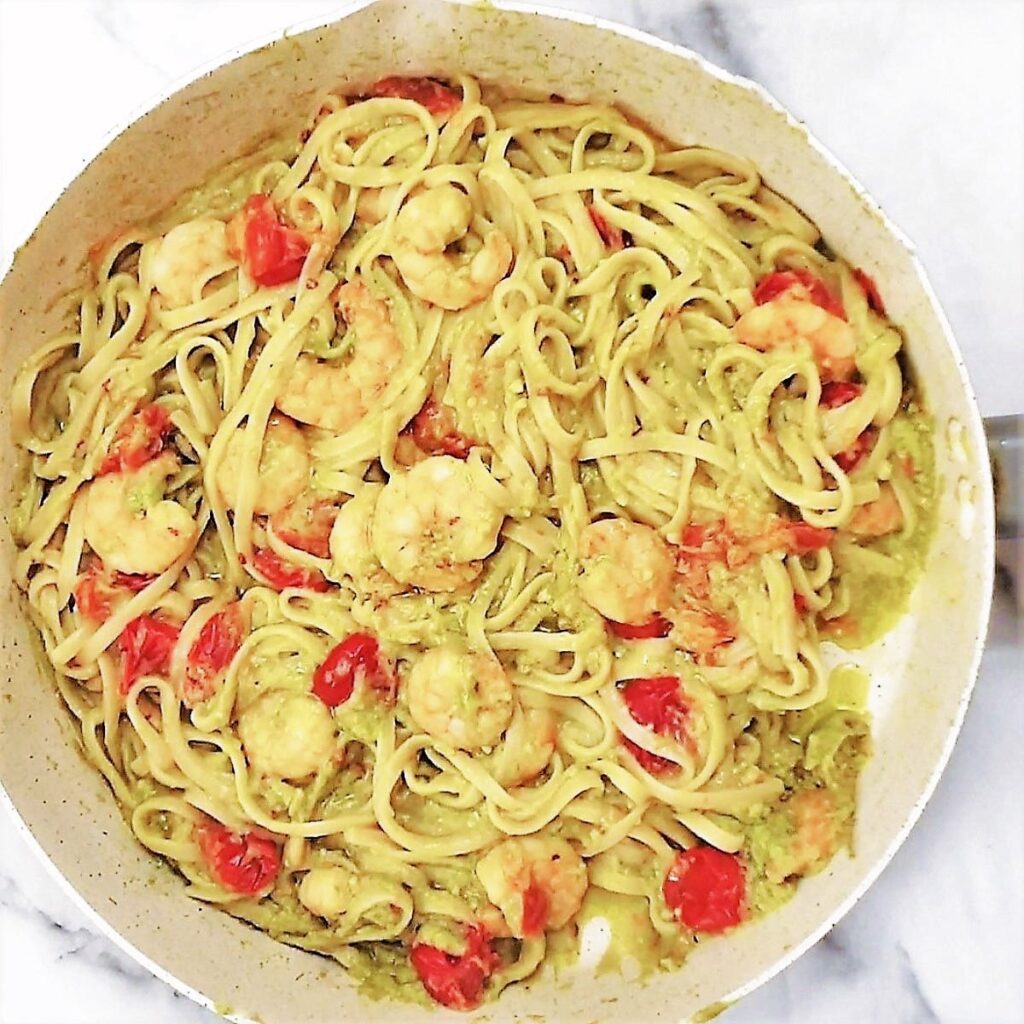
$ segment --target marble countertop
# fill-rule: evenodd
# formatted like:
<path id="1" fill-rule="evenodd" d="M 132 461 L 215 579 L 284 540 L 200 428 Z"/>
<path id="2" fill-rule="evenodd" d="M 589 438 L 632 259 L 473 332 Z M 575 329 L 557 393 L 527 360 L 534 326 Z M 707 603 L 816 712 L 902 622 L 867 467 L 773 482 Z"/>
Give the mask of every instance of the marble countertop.
<path id="1" fill-rule="evenodd" d="M 759 81 L 815 131 L 915 242 L 954 326 L 985 415 L 1022 412 L 1024 374 L 1024 131 L 1024 5 L 1014 0 L 781 0 L 770 4 L 753 0 L 547 0 L 548 5 L 572 8 L 624 21 L 696 49 L 729 69 Z M 1024 777 L 1024 671 L 1021 607 L 1012 580 L 1020 577 L 1024 546 L 1004 543 L 998 557 L 1005 568 L 979 684 L 953 759 L 922 819 L 882 878 L 831 934 L 788 970 L 727 1013 L 728 1024 L 847 1024 L 872 1020 L 886 1024 L 1020 1024 L 1024 1015 L 1024 805 L 1019 784 Z M 338 9 L 334 0 L 0 0 L 0 266 L 105 132 L 170 83 L 233 46 Z M 148 974 L 95 931 L 32 854 L 10 820 L 0 812 L 0 1024 L 211 1024 L 216 1018 Z"/>

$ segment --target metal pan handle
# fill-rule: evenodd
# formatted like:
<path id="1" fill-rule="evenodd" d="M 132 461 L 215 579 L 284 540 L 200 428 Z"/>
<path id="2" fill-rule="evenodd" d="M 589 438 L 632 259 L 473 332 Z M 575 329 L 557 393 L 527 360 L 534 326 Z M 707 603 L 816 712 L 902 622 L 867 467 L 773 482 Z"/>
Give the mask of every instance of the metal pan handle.
<path id="1" fill-rule="evenodd" d="M 1001 539 L 1021 537 L 1024 533 L 1024 500 L 1022 496 L 1022 483 L 1024 479 L 1024 416 L 1009 415 L 985 419 L 985 427 L 993 470 L 996 499 L 996 534 Z"/>

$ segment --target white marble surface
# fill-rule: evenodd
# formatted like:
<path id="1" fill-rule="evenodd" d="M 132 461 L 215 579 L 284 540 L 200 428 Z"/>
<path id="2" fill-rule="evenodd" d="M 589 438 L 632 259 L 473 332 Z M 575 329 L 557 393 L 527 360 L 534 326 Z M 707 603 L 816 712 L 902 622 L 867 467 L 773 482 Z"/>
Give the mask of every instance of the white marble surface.
<path id="1" fill-rule="evenodd" d="M 549 5 L 571 7 L 626 21 L 694 48 L 721 64 L 762 82 L 847 164 L 916 243 L 954 325 L 986 415 L 1024 411 L 1024 14 L 1020 0 L 793 0 L 726 2 L 684 0 L 548 0 Z M 1006 591 L 1000 595 L 978 689 L 949 768 L 916 830 L 877 884 L 832 934 L 789 970 L 727 1013 L 729 1024 L 852 1024 L 866 1020 L 883 1024 L 1018 1024 L 1024 1020 L 1024 745 L 1020 743 L 1024 704 L 1020 607 Z M 234 46 L 338 8 L 332 0 L 69 0 L 0 0 L 0 268 L 106 131 L 188 70 Z M 96 933 L 33 856 L 8 819 L 0 813 L 0 1024 L 210 1024 L 215 1017 L 173 993 Z M 1022 547 L 1004 545 L 999 558 L 1020 569 Z"/>

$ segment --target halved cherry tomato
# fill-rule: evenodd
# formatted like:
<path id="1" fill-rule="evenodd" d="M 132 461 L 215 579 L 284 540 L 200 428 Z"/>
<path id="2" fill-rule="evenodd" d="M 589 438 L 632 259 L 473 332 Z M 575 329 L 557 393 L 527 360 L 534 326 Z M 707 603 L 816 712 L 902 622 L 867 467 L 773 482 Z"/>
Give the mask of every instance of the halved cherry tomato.
<path id="1" fill-rule="evenodd" d="M 884 304 L 876 284 L 872 277 L 860 268 L 854 268 L 852 272 L 853 277 L 864 291 L 869 307 L 881 316 L 885 315 Z"/>
<path id="2" fill-rule="evenodd" d="M 655 615 L 652 619 L 643 624 L 635 625 L 608 620 L 608 626 L 615 635 L 625 639 L 637 639 L 660 638 L 666 637 L 671 631 L 672 623 L 661 615 Z"/>
<path id="3" fill-rule="evenodd" d="M 185 670 L 187 681 L 186 703 L 193 704 L 209 698 L 215 691 L 219 677 L 230 664 L 241 645 L 243 634 L 243 623 L 239 605 L 234 602 L 207 620 L 188 653 Z"/>
<path id="4" fill-rule="evenodd" d="M 281 867 L 281 856 L 277 845 L 269 839 L 251 833 L 239 834 L 215 822 L 209 822 L 197 827 L 196 839 L 210 874 L 224 888 L 242 895 L 252 896 L 267 893 L 272 887 Z"/>
<path id="5" fill-rule="evenodd" d="M 229 249 L 231 255 L 242 262 L 246 271 L 258 284 L 269 286 L 283 284 L 298 277 L 311 246 L 309 239 L 299 231 L 282 223 L 272 200 L 265 193 L 249 196 L 240 212 L 233 218 L 228 227 Z"/>
<path id="6" fill-rule="evenodd" d="M 853 382 L 839 381 L 828 381 L 822 387 L 821 396 L 819 404 L 828 408 L 835 408 L 846 404 L 859 396 L 863 390 L 862 385 Z"/>
<path id="7" fill-rule="evenodd" d="M 290 546 L 321 558 L 329 557 L 329 537 L 338 513 L 338 506 L 327 500 L 313 498 L 304 493 L 286 507 L 271 516 L 271 523 L 277 536 Z"/>
<path id="8" fill-rule="evenodd" d="M 677 919 L 690 930 L 713 933 L 723 931 L 739 923 L 743 919 L 745 898 L 745 873 L 740 859 L 704 844 L 678 853 L 664 881 L 663 892 L 666 903 Z"/>
<path id="9" fill-rule="evenodd" d="M 844 472 L 849 473 L 867 456 L 873 446 L 876 435 L 876 431 L 872 428 L 868 428 L 861 433 L 850 447 L 834 456 L 836 462 Z"/>
<path id="10" fill-rule="evenodd" d="M 163 449 L 166 436 L 173 430 L 167 411 L 162 405 L 151 403 L 127 418 L 121 425 L 109 450 L 99 468 L 100 475 L 127 470 L 137 469 L 158 455 Z"/>
<path id="11" fill-rule="evenodd" d="M 447 117 L 460 107 L 462 100 L 458 93 L 434 79 L 423 77 L 412 77 L 392 76 L 382 79 L 370 87 L 368 95 L 375 97 L 388 97 L 412 100 L 422 105 L 433 115 Z"/>
<path id="12" fill-rule="evenodd" d="M 314 673 L 312 692 L 331 708 L 346 702 L 353 694 L 357 681 L 362 680 L 367 686 L 381 694 L 387 702 L 393 700 L 395 689 L 395 677 L 381 655 L 378 642 L 371 634 L 361 632 L 352 634 L 334 647 Z"/>
<path id="13" fill-rule="evenodd" d="M 409 429 L 416 444 L 422 451 L 430 455 L 444 454 L 465 460 L 476 442 L 457 430 L 454 412 L 450 407 L 437 402 L 429 397 L 412 421 Z"/>
<path id="14" fill-rule="evenodd" d="M 114 601 L 121 590 L 136 593 L 150 584 L 155 577 L 150 575 L 128 574 L 116 571 L 110 575 L 99 561 L 94 561 L 86 568 L 75 589 L 75 601 L 77 610 L 86 618 L 98 623 L 106 620 L 110 615 Z"/>
<path id="15" fill-rule="evenodd" d="M 614 252 L 624 248 L 624 236 L 622 231 L 617 227 L 608 223 L 605 217 L 592 205 L 588 203 L 587 211 L 595 229 L 609 251 Z"/>
<path id="16" fill-rule="evenodd" d="M 286 562 L 270 549 L 255 549 L 251 561 L 259 572 L 274 589 L 281 590 L 289 587 L 302 588 L 322 593 L 329 590 L 329 585 L 321 573 L 316 570 L 290 564 Z"/>
<path id="17" fill-rule="evenodd" d="M 753 292 L 753 297 L 756 304 L 761 305 L 771 301 L 788 291 L 792 290 L 840 319 L 846 319 L 846 314 L 840 298 L 832 292 L 822 279 L 805 269 L 772 272 L 758 282 Z"/>
<path id="18" fill-rule="evenodd" d="M 679 677 L 672 676 L 627 679 L 619 691 L 632 717 L 640 724 L 647 726 L 660 734 L 682 739 L 686 734 L 686 721 L 689 709 L 681 694 Z"/>
<path id="19" fill-rule="evenodd" d="M 157 675 L 165 673 L 169 666 L 170 657 L 180 631 L 180 627 L 148 614 L 144 614 L 130 621 L 119 637 L 118 643 L 122 656 L 121 692 L 126 695 L 140 675 Z"/>
<path id="20" fill-rule="evenodd" d="M 410 952 L 410 961 L 428 994 L 436 1001 L 449 1008 L 459 1010 L 473 1010 L 482 1002 L 484 985 L 501 961 L 489 944 L 487 933 L 478 925 L 467 927 L 465 936 L 466 948 L 462 955 L 454 956 L 437 947 L 424 944 L 415 944 Z"/>
<path id="21" fill-rule="evenodd" d="M 628 679 L 620 688 L 620 693 L 633 719 L 657 733 L 684 742 L 687 738 L 686 724 L 689 708 L 681 693 L 679 677 L 673 676 Z M 676 763 L 644 750 L 623 735 L 622 741 L 641 765 L 654 774 L 667 774 L 678 769 Z"/>
<path id="22" fill-rule="evenodd" d="M 803 522 L 792 522 L 785 525 L 785 530 L 787 546 L 792 554 L 802 555 L 825 548 L 831 541 L 834 531 L 827 528 L 819 528 Z"/>

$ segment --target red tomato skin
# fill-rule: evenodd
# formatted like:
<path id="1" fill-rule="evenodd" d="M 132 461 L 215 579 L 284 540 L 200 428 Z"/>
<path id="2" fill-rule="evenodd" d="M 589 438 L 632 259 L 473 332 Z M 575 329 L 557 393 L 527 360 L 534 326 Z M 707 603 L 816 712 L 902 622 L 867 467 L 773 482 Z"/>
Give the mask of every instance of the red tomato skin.
<path id="1" fill-rule="evenodd" d="M 634 720 L 662 735 L 671 736 L 681 741 L 686 734 L 686 721 L 689 709 L 680 692 L 680 679 L 674 676 L 629 679 L 623 685 L 620 691 L 630 713 Z"/>
<path id="2" fill-rule="evenodd" d="M 381 657 L 378 641 L 369 633 L 354 633 L 335 646 L 314 673 L 312 692 L 329 707 L 334 708 L 350 699 L 360 678 L 372 689 L 380 694 L 388 703 L 394 698 L 395 684 L 393 675 Z"/>
<path id="3" fill-rule="evenodd" d="M 680 680 L 673 676 L 630 679 L 624 683 L 620 691 L 632 718 L 660 735 L 669 736 L 683 743 L 687 737 L 686 722 L 689 709 L 680 691 Z M 625 736 L 620 736 L 622 743 L 644 769 L 654 776 L 670 775 L 678 771 L 678 764 L 646 750 Z"/>
<path id="4" fill-rule="evenodd" d="M 133 574 L 123 573 L 119 571 L 115 571 L 113 575 L 113 586 L 124 589 L 137 594 L 156 579 L 156 575 Z"/>
<path id="5" fill-rule="evenodd" d="M 329 584 L 318 571 L 289 564 L 270 549 L 255 549 L 251 561 L 258 571 L 274 589 L 281 590 L 290 587 L 301 588 L 323 593 L 329 591 Z"/>
<path id="6" fill-rule="evenodd" d="M 862 385 L 853 382 L 837 381 L 828 381 L 822 387 L 821 396 L 819 404 L 827 408 L 835 408 L 844 405 L 858 397 L 863 391 Z"/>
<path id="7" fill-rule="evenodd" d="M 702 524 L 689 523 L 684 528 L 681 535 L 681 545 L 688 548 L 698 548 L 702 546 L 707 538 L 708 532 L 708 528 Z"/>
<path id="8" fill-rule="evenodd" d="M 851 273 L 864 292 L 869 306 L 872 310 L 881 316 L 885 316 L 885 307 L 876 283 L 873 278 L 860 268 L 854 268 Z"/>
<path id="9" fill-rule="evenodd" d="M 329 538 L 339 507 L 328 501 L 319 500 L 305 501 L 298 499 L 285 508 L 271 516 L 271 522 L 278 537 L 290 546 L 321 558 L 329 558 Z"/>
<path id="10" fill-rule="evenodd" d="M 188 702 L 195 703 L 212 696 L 219 676 L 227 669 L 242 644 L 243 624 L 239 607 L 236 602 L 215 614 L 204 624 L 187 655 L 186 669 Z"/>
<path id="11" fill-rule="evenodd" d="M 406 99 L 419 103 L 435 116 L 448 117 L 461 106 L 461 97 L 455 92 L 434 79 L 423 77 L 390 76 L 382 79 L 370 87 L 369 95 L 375 97 L 384 97 Z"/>
<path id="12" fill-rule="evenodd" d="M 253 833 L 239 834 L 215 822 L 208 822 L 197 828 L 196 839 L 208 870 L 221 886 L 240 895 L 251 896 L 268 892 L 273 886 L 281 866 L 280 850 L 271 840 Z"/>
<path id="13" fill-rule="evenodd" d="M 839 407 L 858 397 L 863 391 L 862 385 L 850 382 L 830 381 L 823 385 L 820 404 L 829 408 Z M 869 427 L 859 435 L 850 448 L 834 456 L 836 463 L 848 474 L 869 452 L 873 444 L 875 432 Z"/>
<path id="14" fill-rule="evenodd" d="M 608 250 L 612 252 L 624 249 L 624 235 L 620 229 L 608 223 L 605 217 L 592 205 L 588 204 L 587 209 L 588 214 L 598 234 Z"/>
<path id="15" fill-rule="evenodd" d="M 162 405 L 151 403 L 129 417 L 122 423 L 111 447 L 99 468 L 99 475 L 137 469 L 154 458 L 163 450 L 166 436 L 173 430 L 167 411 Z"/>
<path id="16" fill-rule="evenodd" d="M 82 616 L 95 623 L 106 621 L 110 616 L 114 601 L 120 590 L 135 593 L 143 589 L 152 582 L 155 576 L 122 573 L 117 570 L 111 575 L 99 561 L 93 561 L 87 566 L 75 588 L 75 598 L 76 608 Z"/>
<path id="17" fill-rule="evenodd" d="M 643 624 L 635 625 L 608 620 L 608 625 L 613 634 L 624 639 L 638 639 L 661 638 L 668 636 L 672 628 L 671 622 L 660 615 L 655 615 L 652 619 Z"/>
<path id="18" fill-rule="evenodd" d="M 428 994 L 436 1001 L 449 1008 L 462 1011 L 475 1009 L 482 1001 L 484 985 L 501 961 L 489 945 L 487 933 L 477 924 L 466 928 L 466 951 L 459 957 L 454 956 L 437 947 L 424 944 L 414 945 L 410 952 L 410 961 Z"/>
<path id="19" fill-rule="evenodd" d="M 740 923 L 744 917 L 745 889 L 745 873 L 740 859 L 704 844 L 678 853 L 674 863 L 667 874 L 663 886 L 663 895 L 667 904 L 679 922 L 691 930 L 709 933 L 722 932 Z"/>
<path id="20" fill-rule="evenodd" d="M 241 213 L 242 227 L 240 233 L 237 225 L 228 229 L 233 249 L 238 243 L 238 236 L 241 235 L 243 249 L 240 254 L 235 248 L 232 254 L 241 259 L 249 276 L 258 284 L 268 286 L 283 284 L 298 277 L 310 249 L 310 242 L 302 233 L 283 224 L 270 197 L 263 193 L 248 197 Z"/>
<path id="21" fill-rule="evenodd" d="M 466 459 L 476 442 L 456 429 L 454 414 L 450 408 L 429 397 L 412 421 L 410 431 L 416 446 L 429 455 L 445 454 L 460 459 Z"/>
<path id="22" fill-rule="evenodd" d="M 846 320 L 846 313 L 841 301 L 821 279 L 809 271 L 803 268 L 794 270 L 773 272 L 762 278 L 753 291 L 753 297 L 756 304 L 761 305 L 771 301 L 788 291 L 795 289 L 804 293 L 807 299 L 838 318 Z"/>
<path id="23" fill-rule="evenodd" d="M 543 934 L 549 918 L 550 902 L 546 892 L 532 879 L 523 894 L 522 925 L 523 936 L 529 937 Z"/>
<path id="24" fill-rule="evenodd" d="M 807 600 L 804 595 L 798 592 L 794 592 L 793 600 L 794 608 L 797 614 L 801 616 L 805 615 L 809 608 Z"/>
<path id="25" fill-rule="evenodd" d="M 122 669 L 121 692 L 126 695 L 140 675 L 166 674 L 172 652 L 181 629 L 173 624 L 156 618 L 148 613 L 131 620 L 121 633 L 118 643 L 122 656 Z"/>
<path id="26" fill-rule="evenodd" d="M 860 434 L 851 446 L 843 452 L 837 453 L 834 457 L 836 462 L 844 472 L 849 473 L 867 456 L 873 446 L 876 433 L 871 427 Z"/>
<path id="27" fill-rule="evenodd" d="M 679 765 L 674 762 L 646 750 L 624 735 L 620 737 L 623 745 L 642 767 L 650 774 L 656 776 L 665 776 L 676 774 L 679 770 Z"/>
<path id="28" fill-rule="evenodd" d="M 792 554 L 802 555 L 826 548 L 833 538 L 834 530 L 816 527 L 802 522 L 794 522 L 786 525 L 785 529 L 788 548 Z"/>

